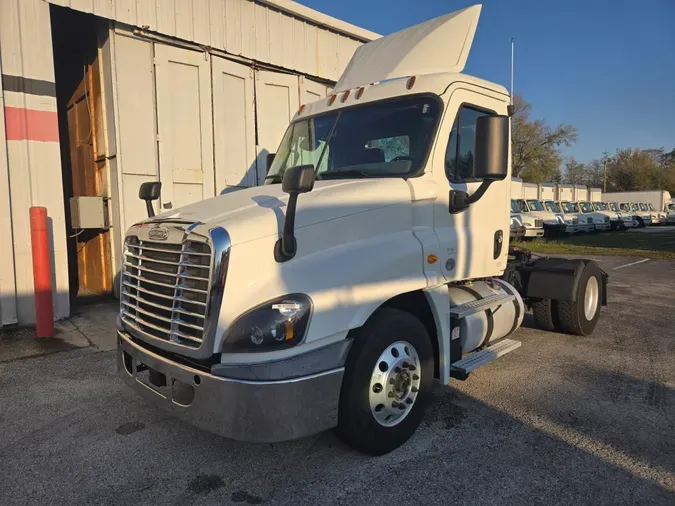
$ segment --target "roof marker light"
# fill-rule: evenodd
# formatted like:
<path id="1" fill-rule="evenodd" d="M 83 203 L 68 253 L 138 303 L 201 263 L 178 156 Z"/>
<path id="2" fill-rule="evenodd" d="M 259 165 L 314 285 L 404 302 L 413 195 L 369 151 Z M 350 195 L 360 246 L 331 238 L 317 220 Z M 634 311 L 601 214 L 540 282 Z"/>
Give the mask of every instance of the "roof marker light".
<path id="1" fill-rule="evenodd" d="M 337 95 L 331 95 L 328 100 L 328 105 L 330 106 L 335 102 L 336 96 Z"/>
<path id="2" fill-rule="evenodd" d="M 341 102 L 344 103 L 346 101 L 350 94 L 350 90 L 348 90 L 342 95 Z"/>
<path id="3" fill-rule="evenodd" d="M 363 94 L 366 88 L 362 87 L 360 88 L 359 88 L 355 95 L 355 99 L 358 100 Z"/>
<path id="4" fill-rule="evenodd" d="M 412 89 L 415 83 L 416 79 L 416 77 L 414 76 L 412 76 L 407 80 L 406 87 L 408 90 Z"/>

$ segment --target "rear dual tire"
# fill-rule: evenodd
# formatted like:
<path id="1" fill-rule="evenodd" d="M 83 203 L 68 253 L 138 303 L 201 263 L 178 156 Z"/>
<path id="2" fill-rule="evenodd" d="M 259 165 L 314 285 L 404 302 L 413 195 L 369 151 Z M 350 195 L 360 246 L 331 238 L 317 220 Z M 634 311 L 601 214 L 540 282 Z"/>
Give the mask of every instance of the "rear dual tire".
<path id="1" fill-rule="evenodd" d="M 604 295 L 604 287 L 601 268 L 594 262 L 589 262 L 585 267 L 579 280 L 575 301 L 569 301 L 545 299 L 532 303 L 533 316 L 538 326 L 544 330 L 555 331 L 582 336 L 590 335 L 594 330 L 597 324 Z"/>

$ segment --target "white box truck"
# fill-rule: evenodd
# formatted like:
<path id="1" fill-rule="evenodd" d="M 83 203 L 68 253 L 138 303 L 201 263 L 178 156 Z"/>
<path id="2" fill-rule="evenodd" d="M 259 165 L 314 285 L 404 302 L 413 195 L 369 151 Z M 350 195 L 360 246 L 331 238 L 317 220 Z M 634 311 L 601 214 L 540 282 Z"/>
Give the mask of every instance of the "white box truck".
<path id="1" fill-rule="evenodd" d="M 421 422 L 434 381 L 465 380 L 473 370 L 520 347 L 511 337 L 529 305 L 541 327 L 584 336 L 593 332 L 606 299 L 607 276 L 594 261 L 534 257 L 525 250 L 508 249 L 510 185 L 510 95 L 502 86 L 462 74 L 482 7 L 472 6 L 379 39 L 358 48 L 330 97 L 302 106 L 293 118 L 273 160 L 264 185 L 223 195 L 154 216 L 151 202 L 160 195 L 160 183 L 143 183 L 138 195 L 147 202 L 149 218 L 129 228 L 125 241 L 120 313 L 118 320 L 118 371 L 126 383 L 149 402 L 194 425 L 234 439 L 259 442 L 290 440 L 332 428 L 351 446 L 372 456 L 389 452 L 408 440 Z"/>
<path id="2" fill-rule="evenodd" d="M 560 213 L 555 213 L 547 210 L 539 199 L 539 185 L 535 183 L 525 183 L 519 178 L 512 178 L 511 183 L 511 191 L 517 206 L 523 214 L 523 217 L 527 216 L 539 221 L 543 226 L 545 237 L 554 237 L 566 233 L 567 229 L 564 216 Z M 520 194 L 520 198 L 516 197 Z"/>
<path id="3" fill-rule="evenodd" d="M 645 204 L 646 208 L 641 211 L 649 211 L 651 215 L 652 224 L 664 224 L 668 222 L 668 215 L 674 211 L 669 210 L 668 205 L 671 201 L 671 196 L 668 191 L 660 190 L 652 190 L 648 191 L 614 192 L 606 192 L 603 196 L 603 201 L 608 202 L 621 202 L 641 204 Z"/>

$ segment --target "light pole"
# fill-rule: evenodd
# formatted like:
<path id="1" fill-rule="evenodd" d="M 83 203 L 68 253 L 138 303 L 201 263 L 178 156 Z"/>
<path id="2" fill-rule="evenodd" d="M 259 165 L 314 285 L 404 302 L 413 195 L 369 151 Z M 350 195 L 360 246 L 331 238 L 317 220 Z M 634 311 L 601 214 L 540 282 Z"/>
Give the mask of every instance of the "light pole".
<path id="1" fill-rule="evenodd" d="M 606 193 L 606 177 L 607 175 L 606 170 L 606 166 L 607 162 L 605 159 L 603 162 L 603 193 Z"/>

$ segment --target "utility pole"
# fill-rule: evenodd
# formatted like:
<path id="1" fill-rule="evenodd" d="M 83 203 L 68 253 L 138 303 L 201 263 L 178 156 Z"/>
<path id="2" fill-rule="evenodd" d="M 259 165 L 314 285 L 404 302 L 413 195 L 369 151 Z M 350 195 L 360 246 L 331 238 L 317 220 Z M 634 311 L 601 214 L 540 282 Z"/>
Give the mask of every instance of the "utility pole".
<path id="1" fill-rule="evenodd" d="M 607 183 L 606 176 L 607 178 L 606 167 L 607 162 L 605 159 L 603 162 L 603 193 L 606 193 L 606 181 Z"/>

